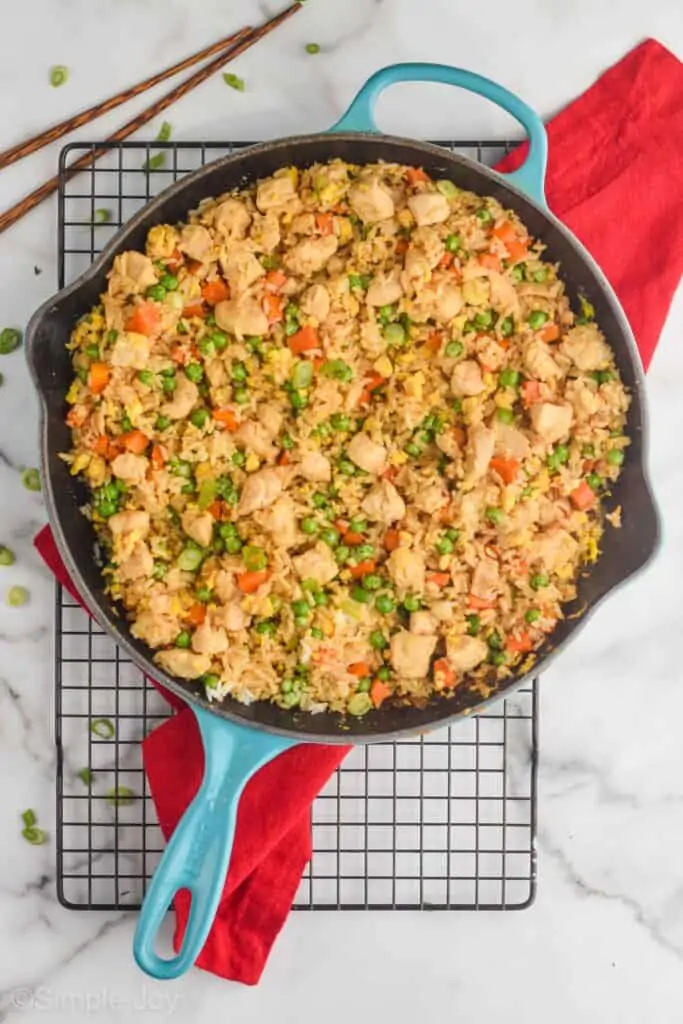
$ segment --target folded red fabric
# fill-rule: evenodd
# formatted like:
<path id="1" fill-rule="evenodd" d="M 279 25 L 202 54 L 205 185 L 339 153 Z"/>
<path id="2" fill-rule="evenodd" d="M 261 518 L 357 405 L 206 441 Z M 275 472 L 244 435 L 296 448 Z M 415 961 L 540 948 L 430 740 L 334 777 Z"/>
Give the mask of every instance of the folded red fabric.
<path id="1" fill-rule="evenodd" d="M 551 122 L 547 194 L 550 207 L 576 233 L 602 266 L 630 317 L 645 366 L 649 363 L 683 267 L 683 224 L 679 213 L 683 200 L 683 178 L 679 170 L 683 156 L 683 65 L 657 42 L 649 40 L 634 50 Z M 274 941 L 285 920 L 310 852 L 310 803 L 349 748 L 306 745 L 287 751 L 250 780 L 240 806 L 234 852 L 218 916 L 197 965 L 226 978 L 253 984 L 258 981 Z M 184 707 L 143 742 L 144 761 L 161 827 L 168 838 L 200 783 L 204 759 L 194 716 Z M 36 540 L 36 547 L 59 580 L 77 598 L 46 526 Z M 177 946 L 187 921 L 188 901 L 177 899 Z M 510 170 L 523 160 L 524 146 L 501 163 L 500 170 Z M 177 709 L 177 700 L 166 694 Z"/>

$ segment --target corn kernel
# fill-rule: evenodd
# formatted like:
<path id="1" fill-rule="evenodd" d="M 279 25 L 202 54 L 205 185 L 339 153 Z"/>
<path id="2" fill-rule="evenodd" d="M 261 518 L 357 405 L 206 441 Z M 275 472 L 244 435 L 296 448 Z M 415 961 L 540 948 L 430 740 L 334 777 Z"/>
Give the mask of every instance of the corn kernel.
<path id="1" fill-rule="evenodd" d="M 245 464 L 245 470 L 250 473 L 254 472 L 259 469 L 260 463 L 260 459 L 256 454 L 252 452 L 247 457 Z"/>
<path id="2" fill-rule="evenodd" d="M 407 453 L 401 450 L 397 450 L 390 454 L 389 461 L 393 466 L 399 466 L 403 465 L 408 461 L 408 457 Z"/>
<path id="3" fill-rule="evenodd" d="M 392 376 L 394 368 L 392 363 L 388 356 L 383 355 L 377 359 L 373 365 L 374 370 L 383 377 L 388 378 Z"/>

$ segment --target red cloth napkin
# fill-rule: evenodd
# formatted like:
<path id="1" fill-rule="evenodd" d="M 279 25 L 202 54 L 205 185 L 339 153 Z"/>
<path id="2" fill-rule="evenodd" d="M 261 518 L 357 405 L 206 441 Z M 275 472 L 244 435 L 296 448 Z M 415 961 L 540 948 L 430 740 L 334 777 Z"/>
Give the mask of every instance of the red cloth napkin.
<path id="1" fill-rule="evenodd" d="M 644 365 L 648 365 L 683 268 L 683 226 L 680 215 L 683 202 L 683 64 L 652 39 L 640 45 L 552 121 L 549 127 L 550 151 L 547 190 L 549 204 L 595 256 L 615 288 L 634 327 Z M 306 745 L 287 751 L 250 780 L 240 805 L 234 851 L 219 914 L 197 964 L 213 973 L 250 984 L 257 983 L 273 943 L 289 911 L 303 869 L 310 856 L 310 803 L 349 748 Z M 161 826 L 168 838 L 200 783 L 204 758 L 193 714 L 184 707 L 143 742 L 144 761 Z M 36 546 L 59 580 L 74 594 L 47 527 L 36 538 Z M 188 901 L 177 899 L 176 945 L 180 941 L 187 919 Z M 522 161 L 523 146 L 499 167 L 510 171 Z M 177 709 L 179 702 L 166 694 Z"/>

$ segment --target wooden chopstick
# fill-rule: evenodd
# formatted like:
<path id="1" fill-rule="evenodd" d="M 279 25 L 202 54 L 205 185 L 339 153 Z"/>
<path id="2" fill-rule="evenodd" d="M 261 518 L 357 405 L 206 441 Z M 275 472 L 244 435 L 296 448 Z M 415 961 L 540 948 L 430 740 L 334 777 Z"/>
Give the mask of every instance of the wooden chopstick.
<path id="1" fill-rule="evenodd" d="M 104 145 L 82 156 L 65 170 L 67 179 L 92 164 L 109 150 L 107 144 L 122 141 L 157 116 L 168 107 L 208 78 L 223 65 L 242 53 L 283 23 L 304 5 L 298 1 L 267 22 L 251 30 L 244 29 L 244 37 L 167 94 L 107 138 Z M 58 189 L 61 175 L 55 175 L 6 211 L 0 215 L 0 234 L 14 224 Z"/>
<path id="2" fill-rule="evenodd" d="M 0 170 L 52 143 L 72 131 L 77 129 L 188 68 L 225 50 L 239 41 L 252 30 L 252 26 L 248 26 L 215 43 L 125 90 L 67 119 L 29 139 L 15 145 L 0 153 Z"/>

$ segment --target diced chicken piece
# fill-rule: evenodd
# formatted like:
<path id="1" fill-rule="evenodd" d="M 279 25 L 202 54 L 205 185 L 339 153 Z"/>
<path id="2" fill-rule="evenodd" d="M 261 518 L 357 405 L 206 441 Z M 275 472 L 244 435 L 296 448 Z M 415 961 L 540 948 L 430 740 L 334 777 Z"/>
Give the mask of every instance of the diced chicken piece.
<path id="1" fill-rule="evenodd" d="M 122 562 L 118 565 L 118 576 L 122 581 L 140 579 L 151 577 L 154 567 L 154 560 L 147 545 L 144 541 L 141 540 L 136 542 L 129 556 Z"/>
<path id="2" fill-rule="evenodd" d="M 433 515 L 438 510 L 448 503 L 448 493 L 444 484 L 436 482 L 419 489 L 413 500 L 413 504 L 415 508 L 428 514 Z"/>
<path id="3" fill-rule="evenodd" d="M 139 370 L 145 368 L 149 359 L 150 349 L 150 341 L 146 336 L 135 332 L 122 332 L 117 339 L 110 354 L 110 361 L 113 366 L 134 368 Z"/>
<path id="4" fill-rule="evenodd" d="M 253 253 L 241 246 L 232 245 L 222 251 L 220 258 L 220 263 L 229 285 L 232 296 L 237 297 L 263 276 L 265 275 L 265 269 Z"/>
<path id="5" fill-rule="evenodd" d="M 188 509 L 183 512 L 181 518 L 182 527 L 184 531 L 190 538 L 203 547 L 208 547 L 212 540 L 214 520 L 212 516 L 209 512 L 202 512 L 192 509 Z"/>
<path id="6" fill-rule="evenodd" d="M 213 249 L 213 241 L 210 232 L 203 226 L 190 224 L 182 228 L 179 244 L 179 248 L 184 252 L 192 259 L 203 262 L 210 260 Z"/>
<path id="7" fill-rule="evenodd" d="M 421 611 L 412 612 L 410 616 L 410 632 L 417 635 L 432 635 L 436 633 L 438 624 L 438 620 L 430 611 L 420 610 Z"/>
<path id="8" fill-rule="evenodd" d="M 291 223 L 291 232 L 295 234 L 308 235 L 316 234 L 317 228 L 315 216 L 312 212 L 303 212 L 294 217 Z"/>
<path id="9" fill-rule="evenodd" d="M 523 431 L 516 427 L 496 420 L 495 427 L 496 440 L 495 441 L 495 449 L 502 454 L 517 459 L 524 459 L 529 455 L 530 449 L 530 443 Z"/>
<path id="10" fill-rule="evenodd" d="M 198 400 L 199 394 L 197 386 L 183 374 L 178 374 L 176 378 L 176 387 L 171 400 L 163 404 L 160 411 L 164 415 L 173 420 L 179 420 L 187 417 Z"/>
<path id="11" fill-rule="evenodd" d="M 469 430 L 468 439 L 466 467 L 466 475 L 472 480 L 476 480 L 482 477 L 486 472 L 494 451 L 496 432 L 480 424 L 474 426 Z"/>
<path id="12" fill-rule="evenodd" d="M 151 258 L 136 251 L 128 251 L 120 254 L 115 258 L 109 278 L 108 291 L 111 297 L 123 296 L 142 293 L 157 282 L 157 276 Z"/>
<path id="13" fill-rule="evenodd" d="M 303 477 L 307 480 L 315 482 L 327 482 L 331 481 L 332 475 L 330 460 L 318 451 L 312 450 L 304 454 L 298 466 L 298 470 Z"/>
<path id="14" fill-rule="evenodd" d="M 399 301 L 403 294 L 403 289 L 399 280 L 399 271 L 393 271 L 387 274 L 377 274 L 373 279 L 367 291 L 366 297 L 366 301 L 369 306 L 376 307 L 380 307 L 386 305 L 390 305 Z"/>
<path id="15" fill-rule="evenodd" d="M 365 432 L 359 432 L 349 442 L 346 449 L 348 457 L 359 467 L 369 473 L 377 475 L 383 472 L 386 467 L 387 450 L 384 446 L 375 442 Z"/>
<path id="16" fill-rule="evenodd" d="M 482 639 L 465 635 L 452 635 L 447 637 L 447 658 L 454 671 L 464 674 L 471 671 L 484 661 L 488 655 L 488 646 Z"/>
<path id="17" fill-rule="evenodd" d="M 134 534 L 137 539 L 143 539 L 148 535 L 150 528 L 150 515 L 145 511 L 136 510 L 116 513 L 108 519 L 108 526 L 114 538 L 119 537 L 124 534 Z"/>
<path id="18" fill-rule="evenodd" d="M 282 496 L 273 505 L 262 513 L 261 521 L 265 530 L 271 533 L 276 546 L 285 549 L 291 548 L 298 540 L 297 524 L 294 504 L 288 496 Z"/>
<path id="19" fill-rule="evenodd" d="M 376 223 L 389 218 L 393 216 L 395 211 L 394 201 L 389 193 L 376 176 L 359 180 L 349 191 L 349 202 L 354 213 L 365 223 Z"/>
<path id="20" fill-rule="evenodd" d="M 443 255 L 445 250 L 445 246 L 437 229 L 433 227 L 425 226 L 427 227 L 417 227 L 412 232 L 407 256 L 410 251 L 418 251 L 422 253 L 427 260 L 431 268 L 436 268 Z"/>
<path id="21" fill-rule="evenodd" d="M 441 324 L 447 324 L 459 314 L 463 306 L 463 295 L 460 287 L 446 278 L 442 275 L 440 280 L 432 280 L 417 294 L 413 309 L 416 320 L 427 320 L 432 319 Z"/>
<path id="22" fill-rule="evenodd" d="M 479 363 L 474 360 L 464 360 L 455 366 L 451 380 L 451 392 L 458 397 L 475 396 L 481 393 L 485 387 Z"/>
<path id="23" fill-rule="evenodd" d="M 241 240 L 245 238 L 252 219 L 244 203 L 234 198 L 230 198 L 217 205 L 214 210 L 213 217 L 214 226 L 218 233 L 228 240 Z"/>
<path id="24" fill-rule="evenodd" d="M 296 195 L 295 185 L 292 176 L 284 174 L 280 176 L 268 178 L 260 182 L 257 187 L 256 202 L 258 209 L 262 212 L 287 205 Z"/>
<path id="25" fill-rule="evenodd" d="M 565 397 L 572 405 L 576 419 L 578 423 L 585 423 L 600 410 L 603 404 L 602 399 L 597 389 L 591 389 L 584 380 L 577 379 L 568 382 L 565 391 Z"/>
<path id="26" fill-rule="evenodd" d="M 225 652 L 229 646 L 227 634 L 224 628 L 212 626 L 207 618 L 201 625 L 196 628 L 192 636 L 192 650 L 198 654 L 203 655 L 211 656 Z"/>
<path id="27" fill-rule="evenodd" d="M 495 597 L 499 589 L 500 585 L 499 569 L 498 562 L 490 558 L 482 558 L 477 563 L 473 571 L 470 589 L 472 594 L 481 599 L 486 601 L 491 600 Z"/>
<path id="28" fill-rule="evenodd" d="M 252 616 L 242 608 L 239 601 L 232 601 L 216 613 L 215 621 L 221 624 L 228 633 L 233 632 L 238 632 L 249 627 Z"/>
<path id="29" fill-rule="evenodd" d="M 423 192 L 409 196 L 407 200 L 408 207 L 412 213 L 418 226 L 431 225 L 443 223 L 449 217 L 450 207 L 447 198 L 439 192 Z"/>
<path id="30" fill-rule="evenodd" d="M 146 643 L 151 647 L 155 648 L 173 643 L 182 627 L 177 616 L 161 615 L 151 610 L 146 610 L 139 613 L 131 625 L 131 631 L 132 635 Z"/>
<path id="31" fill-rule="evenodd" d="M 155 656 L 155 661 L 166 671 L 171 675 L 186 679 L 195 679 L 207 673 L 211 666 L 211 659 L 208 655 L 200 654 L 190 650 L 177 648 L 158 652 Z"/>
<path id="32" fill-rule="evenodd" d="M 528 556 L 531 561 L 539 560 L 547 571 L 552 572 L 563 565 L 574 561 L 578 554 L 579 544 L 567 531 L 560 527 L 551 527 L 544 533 L 535 538 L 529 547 Z"/>
<path id="33" fill-rule="evenodd" d="M 256 511 L 271 506 L 279 497 L 283 489 L 282 478 L 276 469 L 267 468 L 259 471 L 247 477 L 240 498 L 237 508 L 237 515 L 242 516 L 248 515 Z"/>
<path id="34" fill-rule="evenodd" d="M 302 554 L 294 557 L 292 563 L 295 571 L 300 579 L 311 579 L 323 586 L 335 578 L 339 571 L 339 567 L 329 546 L 322 542 L 318 542 L 315 546 Z"/>
<path id="35" fill-rule="evenodd" d="M 214 312 L 218 326 L 222 329 L 234 334 L 239 338 L 246 336 L 261 336 L 268 332 L 268 319 L 259 301 L 254 297 L 248 294 L 243 294 L 235 299 L 223 300 L 216 305 Z"/>
<path id="36" fill-rule="evenodd" d="M 320 322 L 324 321 L 330 313 L 330 297 L 327 288 L 321 284 L 314 284 L 305 290 L 300 301 L 300 307 L 307 316 L 313 317 Z"/>
<path id="37" fill-rule="evenodd" d="M 439 600 L 432 603 L 430 607 L 430 614 L 439 622 L 448 622 L 453 617 L 454 607 L 452 602 L 443 600 Z"/>
<path id="38" fill-rule="evenodd" d="M 571 405 L 565 403 L 561 404 L 543 402 L 532 405 L 530 409 L 530 416 L 534 431 L 544 440 L 550 444 L 560 440 L 568 435 L 573 421 L 573 411 Z"/>
<path id="39" fill-rule="evenodd" d="M 586 372 L 606 369 L 611 363 L 611 352 L 597 325 L 592 324 L 578 325 L 567 332 L 560 346 L 560 350 L 581 370 Z"/>
<path id="40" fill-rule="evenodd" d="M 424 590 L 425 580 L 425 560 L 422 552 L 403 547 L 399 547 L 392 552 L 387 561 L 387 569 L 399 590 L 420 593 Z"/>
<path id="41" fill-rule="evenodd" d="M 232 600 L 238 593 L 237 587 L 233 574 L 225 570 L 220 570 L 216 575 L 213 586 L 214 593 L 220 601 L 226 604 Z"/>
<path id="42" fill-rule="evenodd" d="M 272 436 L 262 423 L 247 420 L 241 424 L 233 436 L 237 442 L 263 459 L 270 462 L 275 460 L 280 450 L 273 444 Z"/>
<path id="43" fill-rule="evenodd" d="M 520 313 L 519 296 L 512 282 L 504 275 L 493 270 L 488 270 L 487 274 L 490 285 L 490 297 L 491 305 L 503 316 L 511 316 L 519 317 Z"/>
<path id="44" fill-rule="evenodd" d="M 130 453 L 122 453 L 115 458 L 111 464 L 111 469 L 115 476 L 128 484 L 134 485 L 144 481 L 149 465 L 148 458 Z"/>
<path id="45" fill-rule="evenodd" d="M 451 459 L 456 458 L 461 452 L 461 447 L 457 436 L 453 431 L 447 429 L 436 437 L 437 448 Z"/>
<path id="46" fill-rule="evenodd" d="M 506 350 L 495 339 L 488 337 L 483 337 L 477 343 L 476 349 L 478 358 L 482 364 L 492 371 L 497 371 L 501 369 L 506 359 Z"/>
<path id="47" fill-rule="evenodd" d="M 258 250 L 268 253 L 273 251 L 279 244 L 281 237 L 278 215 L 275 213 L 268 213 L 263 216 L 256 214 L 253 219 L 250 234 L 250 238 Z"/>
<path id="48" fill-rule="evenodd" d="M 338 243 L 336 235 L 329 235 L 313 238 L 305 238 L 292 247 L 285 257 L 285 265 L 293 274 L 301 276 L 308 276 L 322 269 L 330 258 L 337 251 Z"/>
<path id="49" fill-rule="evenodd" d="M 411 245 L 406 253 L 404 261 L 404 268 L 400 278 L 404 290 L 411 295 L 419 291 L 431 280 L 432 272 L 432 267 L 428 258 L 421 250 L 416 248 Z"/>
<path id="50" fill-rule="evenodd" d="M 381 480 L 369 491 L 361 505 L 362 509 L 372 520 L 387 524 L 394 522 L 403 518 L 406 511 L 406 505 L 396 488 L 389 481 Z"/>
<path id="51" fill-rule="evenodd" d="M 217 357 L 205 362 L 205 372 L 208 380 L 212 387 L 217 388 L 226 385 L 229 379 L 225 362 L 221 357 Z"/>
<path id="52" fill-rule="evenodd" d="M 562 378 L 564 374 L 562 369 L 553 357 L 548 345 L 544 342 L 539 340 L 532 340 L 526 347 L 524 353 L 524 364 L 525 368 L 533 378 L 546 382 L 556 379 Z"/>
<path id="53" fill-rule="evenodd" d="M 258 405 L 257 414 L 258 418 L 267 432 L 271 437 L 275 437 L 280 432 L 283 422 L 283 415 L 279 407 L 273 403 L 264 403 Z"/>
<path id="54" fill-rule="evenodd" d="M 428 635 L 418 635 L 405 631 L 400 631 L 392 636 L 390 642 L 391 662 L 394 669 L 399 676 L 408 679 L 420 679 L 429 675 L 430 661 L 436 647 L 437 637 Z"/>

